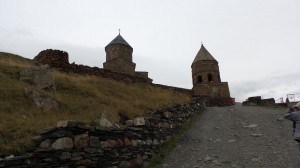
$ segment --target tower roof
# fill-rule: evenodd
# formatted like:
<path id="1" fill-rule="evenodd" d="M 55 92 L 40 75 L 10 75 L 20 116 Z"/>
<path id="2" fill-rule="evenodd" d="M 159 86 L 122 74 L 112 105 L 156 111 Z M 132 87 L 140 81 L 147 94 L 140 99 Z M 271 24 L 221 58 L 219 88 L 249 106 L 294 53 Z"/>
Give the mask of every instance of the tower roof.
<path id="1" fill-rule="evenodd" d="M 130 47 L 131 48 L 132 48 L 124 39 L 120 34 L 112 40 L 106 47 L 110 45 L 117 44 L 122 44 Z"/>
<path id="2" fill-rule="evenodd" d="M 198 62 L 199 61 L 205 61 L 207 60 L 216 61 L 216 60 L 207 50 L 204 46 L 203 44 L 202 44 L 200 49 L 197 54 L 193 62 L 194 63 Z"/>

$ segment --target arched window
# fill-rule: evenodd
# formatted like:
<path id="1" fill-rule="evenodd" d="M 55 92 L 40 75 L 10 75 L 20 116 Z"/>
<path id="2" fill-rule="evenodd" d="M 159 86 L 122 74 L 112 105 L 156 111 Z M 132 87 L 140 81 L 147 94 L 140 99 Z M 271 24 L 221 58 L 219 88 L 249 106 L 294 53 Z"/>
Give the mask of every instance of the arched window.
<path id="1" fill-rule="evenodd" d="M 202 77 L 200 74 L 197 78 L 197 83 L 202 83 L 203 82 Z"/>
<path id="2" fill-rule="evenodd" d="M 213 81 L 213 77 L 212 74 L 208 74 L 207 76 L 208 78 L 208 82 L 212 82 Z"/>

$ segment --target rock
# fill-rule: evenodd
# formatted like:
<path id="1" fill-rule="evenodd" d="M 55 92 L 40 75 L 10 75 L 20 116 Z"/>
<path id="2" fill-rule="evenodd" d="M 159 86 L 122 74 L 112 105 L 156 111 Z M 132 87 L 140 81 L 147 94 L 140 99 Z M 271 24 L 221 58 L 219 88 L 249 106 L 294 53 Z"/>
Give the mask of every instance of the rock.
<path id="1" fill-rule="evenodd" d="M 261 134 L 250 134 L 254 137 L 261 137 L 263 135 Z"/>
<path id="2" fill-rule="evenodd" d="M 254 128 L 258 126 L 257 124 L 251 124 L 247 126 L 243 126 L 246 128 Z"/>
<path id="3" fill-rule="evenodd" d="M 5 157 L 5 159 L 12 159 L 16 157 L 14 155 L 10 155 L 10 156 Z"/>
<path id="4" fill-rule="evenodd" d="M 51 98 L 45 97 L 41 97 L 39 93 L 37 91 L 26 88 L 25 88 L 24 92 L 27 97 L 32 100 L 37 107 L 43 109 L 45 111 L 57 111 L 59 107 L 58 103 L 53 99 Z"/>
<path id="5" fill-rule="evenodd" d="M 39 146 L 41 148 L 45 149 L 46 148 L 50 148 L 51 147 L 51 143 L 52 143 L 50 139 L 47 139 L 43 141 Z"/>
<path id="6" fill-rule="evenodd" d="M 159 145 L 158 140 L 156 139 L 153 140 L 153 145 Z"/>
<path id="7" fill-rule="evenodd" d="M 40 65 L 38 66 L 34 66 L 29 69 L 21 71 L 20 74 L 20 80 L 24 81 L 39 88 L 46 90 L 50 90 L 54 91 L 56 90 L 55 85 L 54 77 L 52 76 L 51 71 L 48 65 Z"/>
<path id="8" fill-rule="evenodd" d="M 203 160 L 206 162 L 208 162 L 212 161 L 212 158 L 207 155 L 206 156 Z"/>
<path id="9" fill-rule="evenodd" d="M 127 120 L 126 122 L 126 126 L 131 127 L 129 126 L 133 126 L 133 120 Z"/>
<path id="10" fill-rule="evenodd" d="M 137 117 L 139 118 L 134 118 L 133 123 L 134 121 L 134 126 L 141 126 L 145 125 L 145 122 L 144 117 Z"/>
<path id="11" fill-rule="evenodd" d="M 60 138 L 55 141 L 52 145 L 53 148 L 57 150 L 62 149 L 69 149 L 73 148 L 73 142 L 72 138 L 66 137 L 62 137 L 64 138 Z"/>
<path id="12" fill-rule="evenodd" d="M 231 143 L 237 141 L 233 139 L 232 140 L 228 140 L 228 143 Z"/>
<path id="13" fill-rule="evenodd" d="M 277 118 L 277 121 L 283 121 L 285 119 L 283 118 Z"/>
<path id="14" fill-rule="evenodd" d="M 107 141 L 100 141 L 100 145 L 101 149 L 105 149 L 109 147 L 109 145 Z"/>
<path id="15" fill-rule="evenodd" d="M 100 147 L 100 143 L 99 138 L 100 137 L 90 136 L 90 140 L 89 145 L 91 147 L 96 147 L 94 148 Z"/>
<path id="16" fill-rule="evenodd" d="M 151 145 L 152 144 L 152 140 L 151 139 L 147 139 L 146 142 L 147 145 Z"/>
<path id="17" fill-rule="evenodd" d="M 58 121 L 57 124 L 57 128 L 72 127 L 73 127 L 77 124 L 75 123 L 77 122 L 69 120 L 66 120 L 62 121 Z"/>
<path id="18" fill-rule="evenodd" d="M 163 112 L 163 117 L 167 119 L 169 119 L 172 115 L 172 113 L 170 112 Z"/>
<path id="19" fill-rule="evenodd" d="M 105 127 L 109 128 L 114 127 L 115 124 L 111 116 L 105 112 L 104 111 L 101 115 L 100 124 L 101 127 Z"/>
<path id="20" fill-rule="evenodd" d="M 128 138 L 124 138 L 124 145 L 126 146 L 130 146 L 131 144 L 130 140 Z"/>
<path id="21" fill-rule="evenodd" d="M 107 141 L 109 148 L 114 148 L 118 145 L 117 141 L 113 140 L 109 140 L 111 139 L 107 140 Z"/>
<path id="22" fill-rule="evenodd" d="M 88 134 L 82 134 L 78 135 L 75 135 L 74 138 L 74 146 L 77 148 L 83 148 L 88 147 L 89 143 L 89 138 Z"/>
<path id="23" fill-rule="evenodd" d="M 61 156 L 60 155 L 60 160 L 64 160 L 71 159 L 71 155 L 72 156 L 70 152 L 63 152 Z"/>

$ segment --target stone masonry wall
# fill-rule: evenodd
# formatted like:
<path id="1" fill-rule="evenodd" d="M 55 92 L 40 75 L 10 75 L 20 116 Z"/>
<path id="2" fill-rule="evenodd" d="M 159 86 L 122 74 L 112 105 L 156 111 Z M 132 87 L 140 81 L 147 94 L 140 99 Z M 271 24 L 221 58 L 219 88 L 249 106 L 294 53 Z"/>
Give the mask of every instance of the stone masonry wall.
<path id="1" fill-rule="evenodd" d="M 183 105 L 179 105 L 169 108 L 165 108 L 155 111 L 148 117 L 139 117 L 132 120 L 126 120 L 126 127 L 112 129 L 104 128 L 97 125 L 88 125 L 84 123 L 72 121 L 59 121 L 56 126 L 47 128 L 41 131 L 39 135 L 33 138 L 36 146 L 32 151 L 22 156 L 10 157 L 0 160 L 0 167 L 4 168 L 23 167 L 21 168 L 43 167 L 84 168 L 90 167 L 105 168 L 128 168 L 143 167 L 144 164 L 150 161 L 155 154 L 159 153 L 160 149 L 171 137 L 175 132 L 198 113 L 203 110 L 202 100 L 195 99 L 193 103 Z"/>
<path id="2" fill-rule="evenodd" d="M 140 74 L 144 73 L 144 75 L 130 75 L 123 73 L 112 72 L 112 71 L 105 69 L 95 67 L 91 67 L 83 65 L 74 64 L 74 63 L 70 64 L 69 62 L 68 53 L 63 51 L 58 50 L 46 49 L 48 50 L 41 51 L 34 59 L 37 63 L 44 64 L 48 64 L 51 68 L 55 68 L 61 71 L 66 72 L 70 72 L 74 73 L 83 74 L 94 75 L 112 79 L 123 82 L 130 83 L 143 83 L 150 84 L 153 86 L 176 91 L 182 92 L 187 94 L 192 95 L 192 91 L 189 89 L 180 88 L 157 84 L 152 84 L 152 79 L 148 78 L 148 74 L 144 72 Z"/>

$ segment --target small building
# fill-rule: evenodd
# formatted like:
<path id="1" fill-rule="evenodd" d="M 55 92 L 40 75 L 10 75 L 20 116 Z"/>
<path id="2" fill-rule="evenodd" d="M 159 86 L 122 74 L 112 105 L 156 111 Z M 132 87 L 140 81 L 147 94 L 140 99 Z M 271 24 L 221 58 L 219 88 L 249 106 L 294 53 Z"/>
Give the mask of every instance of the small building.
<path id="1" fill-rule="evenodd" d="M 230 94 L 228 84 L 227 82 L 221 82 L 220 74 L 219 69 L 218 62 L 207 50 L 204 46 L 203 44 L 202 44 L 200 49 L 195 58 L 191 66 L 192 70 L 193 87 L 193 91 L 194 95 L 212 98 L 230 98 Z"/>
<path id="2" fill-rule="evenodd" d="M 112 40 L 105 48 L 106 56 L 106 62 L 103 63 L 103 68 L 106 69 L 116 72 L 143 77 L 148 78 L 148 72 L 140 72 L 135 71 L 136 65 L 133 61 L 132 52 L 133 54 L 133 49 L 125 40 L 120 34 Z"/>

